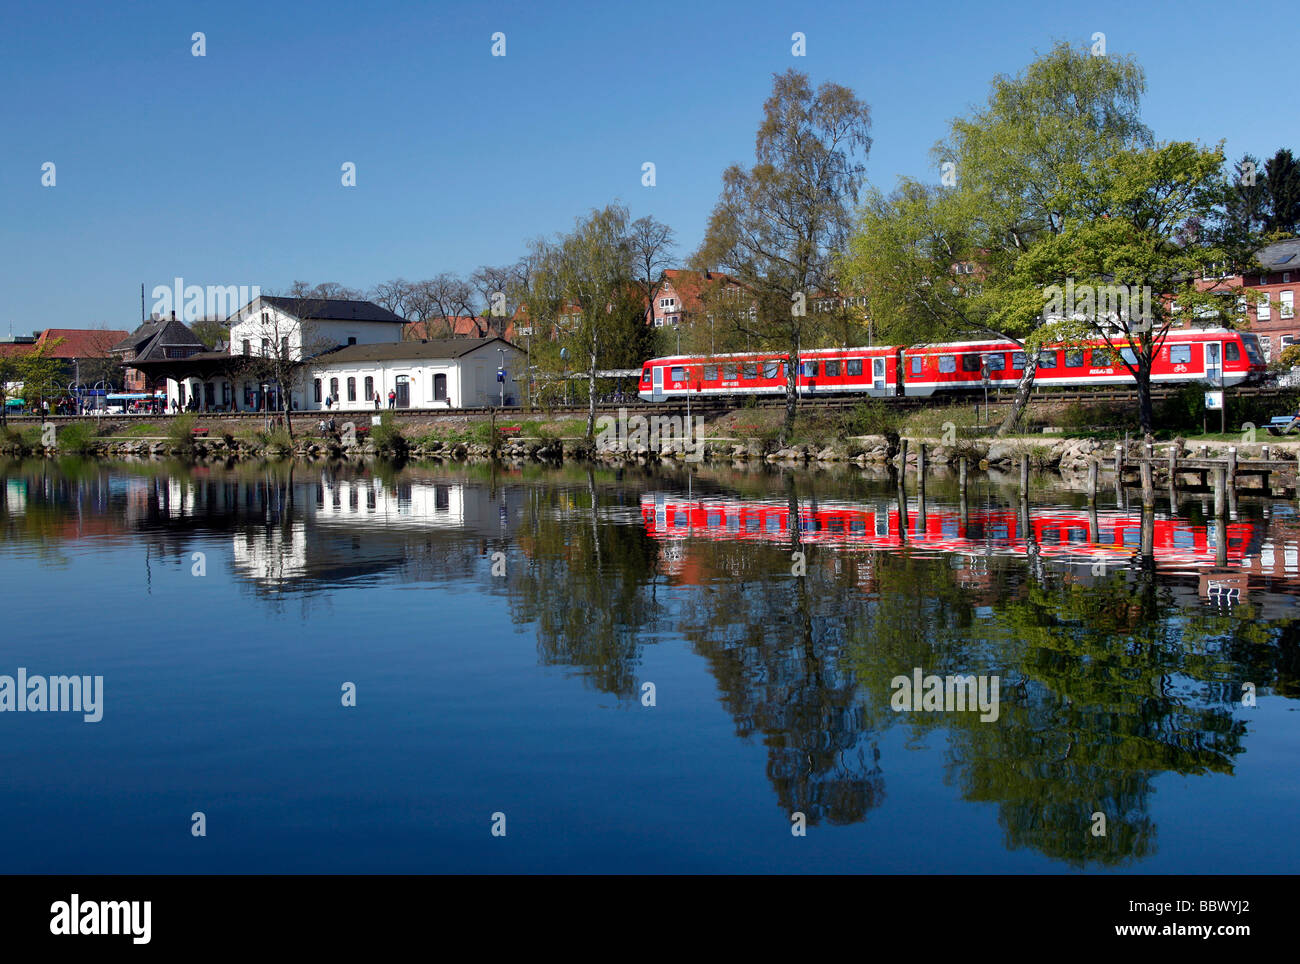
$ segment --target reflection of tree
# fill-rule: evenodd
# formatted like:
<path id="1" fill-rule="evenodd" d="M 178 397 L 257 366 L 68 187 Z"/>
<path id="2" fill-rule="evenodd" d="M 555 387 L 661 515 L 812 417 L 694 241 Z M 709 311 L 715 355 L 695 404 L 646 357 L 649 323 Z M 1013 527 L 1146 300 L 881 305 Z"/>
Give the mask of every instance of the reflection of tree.
<path id="1" fill-rule="evenodd" d="M 641 633 L 653 627 L 660 611 L 654 586 L 658 547 L 639 525 L 618 524 L 602 517 L 599 490 L 592 474 L 585 489 L 534 488 L 518 539 L 527 559 L 511 568 L 510 591 L 516 621 L 536 623 L 539 656 L 545 664 L 578 667 L 597 689 L 631 698 L 639 690 L 635 672 L 640 660 Z"/>
<path id="2" fill-rule="evenodd" d="M 823 820 L 840 825 L 859 821 L 884 798 L 879 752 L 864 716 L 853 674 L 845 670 L 844 639 L 858 609 L 851 587 L 857 571 L 851 564 L 837 573 L 822 564 L 832 558 L 803 543 L 798 532 L 792 530 L 791 548 L 733 542 L 698 543 L 690 547 L 704 585 L 682 600 L 677 628 L 709 663 L 723 703 L 736 722 L 738 735 L 748 739 L 759 733 L 768 749 L 767 772 L 784 812 L 802 811 L 811 825 Z M 792 551 L 805 552 L 807 575 L 791 575 Z"/>
<path id="3" fill-rule="evenodd" d="M 1004 685 L 1002 715 L 997 723 L 954 726 L 950 774 L 969 799 L 997 802 L 1009 847 L 1028 846 L 1079 865 L 1094 862 L 1109 864 L 1147 856 L 1155 851 L 1155 826 L 1148 813 L 1152 779 L 1162 773 L 1230 773 L 1246 728 L 1217 697 L 1221 680 L 1232 671 L 1218 649 L 1187 649 L 1173 600 L 1157 589 L 1151 568 L 1138 566 L 1135 572 L 1121 574 L 1092 587 L 1029 583 L 1023 596 L 995 608 L 995 626 L 1005 636 L 1004 679 L 1021 680 L 1016 690 Z M 1093 812 L 1106 814 L 1107 836 L 1094 838 L 1090 829 Z"/>

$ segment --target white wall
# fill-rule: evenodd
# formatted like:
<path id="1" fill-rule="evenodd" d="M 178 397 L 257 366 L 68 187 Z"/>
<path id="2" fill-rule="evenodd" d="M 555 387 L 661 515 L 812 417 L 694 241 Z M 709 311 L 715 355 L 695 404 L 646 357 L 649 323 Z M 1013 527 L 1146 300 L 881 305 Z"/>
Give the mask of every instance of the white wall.
<path id="1" fill-rule="evenodd" d="M 331 379 L 337 379 L 339 404 L 334 410 L 351 411 L 374 410 L 374 403 L 364 398 L 365 377 L 373 376 L 382 409 L 388 408 L 387 394 L 396 388 L 398 376 L 405 375 L 409 381 L 410 408 L 457 407 L 481 406 L 500 403 L 501 385 L 496 380 L 496 370 L 501 357 L 497 349 L 502 346 L 498 343 L 457 359 L 393 360 L 346 364 L 326 362 L 309 367 L 305 389 L 306 403 L 299 406 L 308 410 L 324 410 L 324 397 L 331 393 Z M 521 402 L 520 389 L 514 378 L 516 372 L 521 373 L 526 359 L 522 352 L 507 348 L 505 352 L 506 370 L 505 395 L 513 398 L 516 405 Z M 433 379 L 439 372 L 447 376 L 447 401 L 435 403 Z M 356 400 L 349 402 L 346 383 L 349 377 L 356 379 Z M 313 379 L 321 379 L 321 403 L 315 401 Z"/>
<path id="2" fill-rule="evenodd" d="M 239 317 L 232 325 L 229 350 L 231 354 L 243 354 L 242 342 L 246 339 L 250 342 L 250 353 L 255 356 L 261 353 L 261 343 L 264 338 L 273 341 L 278 337 L 288 337 L 292 355 L 296 359 L 302 356 L 302 325 L 296 318 L 259 299 L 239 312 Z M 381 344 L 401 342 L 403 326 L 400 322 L 312 321 L 307 322 L 308 351 L 313 352 L 325 348 L 349 344 L 349 339 L 355 339 L 355 344 Z"/>

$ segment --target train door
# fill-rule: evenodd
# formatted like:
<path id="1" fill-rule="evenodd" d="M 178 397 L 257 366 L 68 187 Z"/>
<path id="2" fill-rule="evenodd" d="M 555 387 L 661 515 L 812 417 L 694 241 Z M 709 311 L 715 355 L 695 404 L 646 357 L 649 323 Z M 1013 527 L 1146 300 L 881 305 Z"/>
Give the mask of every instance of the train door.
<path id="1" fill-rule="evenodd" d="M 1222 348 L 1220 342 L 1206 342 L 1205 347 L 1205 368 L 1206 378 L 1212 385 L 1220 382 L 1223 374 L 1222 367 Z"/>
<path id="2" fill-rule="evenodd" d="M 652 369 L 652 396 L 657 401 L 664 399 L 664 370 L 662 366 L 654 366 Z"/>
<path id="3" fill-rule="evenodd" d="M 873 391 L 883 393 L 886 387 L 886 360 L 884 356 L 872 357 L 872 387 Z"/>

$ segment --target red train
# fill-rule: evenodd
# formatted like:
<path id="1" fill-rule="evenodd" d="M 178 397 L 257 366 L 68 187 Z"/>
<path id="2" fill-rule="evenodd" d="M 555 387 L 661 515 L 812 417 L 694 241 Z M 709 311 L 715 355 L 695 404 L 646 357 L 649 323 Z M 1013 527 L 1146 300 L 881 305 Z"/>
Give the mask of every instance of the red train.
<path id="1" fill-rule="evenodd" d="M 1014 343 L 1003 341 L 974 341 L 923 345 L 809 350 L 801 353 L 796 387 L 802 396 L 855 393 L 876 396 L 916 396 L 983 388 L 986 369 L 990 387 L 1014 387 L 1020 380 L 1027 359 Z M 704 356 L 669 356 L 644 362 L 638 395 L 648 401 L 687 395 L 782 395 L 786 388 L 786 355 L 777 351 Z M 1170 331 L 1161 342 L 1151 371 L 1154 385 L 1200 381 L 1229 386 L 1264 377 L 1267 366 L 1256 334 L 1218 328 Z M 1100 339 L 1081 345 L 1050 345 L 1040 351 L 1035 380 L 1037 386 L 1090 387 L 1135 383 L 1121 355 L 1133 360 L 1128 347 L 1117 352 Z"/>

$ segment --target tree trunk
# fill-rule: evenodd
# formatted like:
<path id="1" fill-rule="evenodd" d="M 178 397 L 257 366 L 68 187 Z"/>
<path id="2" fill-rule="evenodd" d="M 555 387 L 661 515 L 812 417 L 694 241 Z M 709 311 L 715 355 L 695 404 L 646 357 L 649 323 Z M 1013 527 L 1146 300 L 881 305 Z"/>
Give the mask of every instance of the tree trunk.
<path id="1" fill-rule="evenodd" d="M 787 363 L 786 408 L 784 420 L 781 431 L 780 442 L 783 447 L 792 435 L 797 406 L 797 372 L 799 360 L 799 351 L 795 349 L 789 353 Z"/>
<path id="2" fill-rule="evenodd" d="M 1006 415 L 996 432 L 994 436 L 999 438 L 1008 434 L 1020 418 L 1031 394 L 1036 374 L 1037 358 L 1036 352 L 1031 358 L 1030 353 L 1026 352 L 1026 365 L 1019 382 L 1010 412 Z"/>
<path id="3" fill-rule="evenodd" d="M 589 383 L 589 410 L 586 431 L 586 438 L 594 438 L 595 410 L 595 397 L 597 352 L 594 343 L 590 358 Z"/>
<path id="4" fill-rule="evenodd" d="M 1145 437 L 1150 440 L 1153 428 L 1153 416 L 1150 379 L 1151 373 L 1151 360 L 1139 357 L 1139 362 L 1137 376 L 1137 388 L 1138 394 L 1140 426 Z"/>

